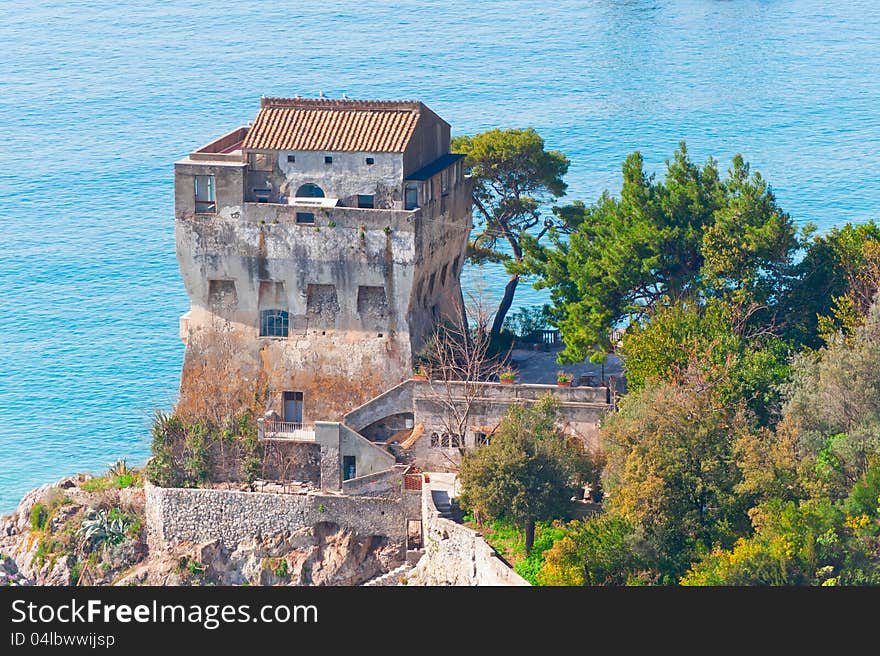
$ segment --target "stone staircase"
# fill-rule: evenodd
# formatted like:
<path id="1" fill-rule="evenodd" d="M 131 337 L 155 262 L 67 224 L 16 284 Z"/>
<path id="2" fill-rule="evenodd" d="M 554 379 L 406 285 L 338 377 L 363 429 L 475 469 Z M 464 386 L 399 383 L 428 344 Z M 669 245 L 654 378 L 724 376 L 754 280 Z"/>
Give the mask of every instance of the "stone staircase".
<path id="1" fill-rule="evenodd" d="M 412 568 L 411 564 L 405 563 L 384 574 L 369 580 L 361 585 L 364 587 L 370 587 L 385 586 L 387 587 L 400 585 L 400 577 L 405 576 Z"/>
<path id="2" fill-rule="evenodd" d="M 443 490 L 432 490 L 431 493 L 433 503 L 439 514 L 439 516 L 446 519 L 455 520 L 453 509 L 448 492 Z"/>

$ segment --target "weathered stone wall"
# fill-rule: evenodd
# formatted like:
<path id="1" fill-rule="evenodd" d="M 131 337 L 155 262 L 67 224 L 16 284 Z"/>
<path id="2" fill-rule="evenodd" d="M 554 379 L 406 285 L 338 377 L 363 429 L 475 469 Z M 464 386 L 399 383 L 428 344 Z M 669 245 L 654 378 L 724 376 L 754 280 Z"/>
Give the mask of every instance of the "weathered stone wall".
<path id="1" fill-rule="evenodd" d="M 367 440 L 343 424 L 338 424 L 340 433 L 340 458 L 347 456 L 353 456 L 356 460 L 356 475 L 360 476 L 382 472 L 386 471 L 393 467 L 396 460 L 394 456 L 383 448 L 376 445 Z"/>
<path id="2" fill-rule="evenodd" d="M 409 585 L 504 586 L 526 586 L 531 585 L 505 564 L 479 534 L 469 528 L 439 516 L 431 498 L 429 485 L 424 487 L 422 494 L 422 506 L 425 553 L 407 577 Z"/>
<path id="3" fill-rule="evenodd" d="M 355 496 L 400 496 L 402 489 L 402 473 L 408 466 L 400 464 L 391 469 L 368 474 L 349 479 L 342 482 L 342 493 Z"/>
<path id="4" fill-rule="evenodd" d="M 470 391 L 466 396 L 471 399 L 467 431 L 463 438 L 463 447 L 475 448 L 477 432 L 488 432 L 500 423 L 511 405 L 518 403 L 531 404 L 547 394 L 553 394 L 560 402 L 560 419 L 564 430 L 581 438 L 585 446 L 591 449 L 598 449 L 598 423 L 611 408 L 606 402 L 607 388 L 576 387 L 570 388 L 547 385 L 506 385 L 488 383 L 481 386 L 477 395 Z M 441 438 L 439 446 L 432 446 L 432 433 L 440 438 L 457 419 L 446 409 L 450 399 L 455 397 L 455 392 L 449 393 L 445 384 L 428 381 L 415 383 L 414 395 L 414 412 L 415 422 L 424 426 L 425 433 L 411 449 L 412 460 L 423 469 L 430 471 L 455 471 L 460 463 L 461 454 L 458 448 L 444 446 Z"/>
<path id="5" fill-rule="evenodd" d="M 276 160 L 273 172 L 259 176 L 251 174 L 254 183 L 250 187 L 266 187 L 262 180 L 269 179 L 271 192 L 270 201 L 274 203 L 286 203 L 295 196 L 301 185 L 314 184 L 320 187 L 327 198 L 338 198 L 343 204 L 356 206 L 357 194 L 373 195 L 377 208 L 403 209 L 401 182 L 403 178 L 403 155 L 399 153 L 387 153 L 312 151 L 278 151 L 271 154 Z M 367 156 L 374 160 L 372 165 L 366 163 Z M 332 163 L 325 163 L 326 156 L 332 157 Z M 293 162 L 288 161 L 290 157 L 295 158 Z"/>
<path id="6" fill-rule="evenodd" d="M 262 394 L 266 408 L 281 409 L 281 393 L 286 390 L 304 392 L 303 421 L 337 420 L 346 412 L 409 377 L 414 355 L 438 319 L 454 313 L 460 294 L 459 280 L 470 223 L 467 184 L 461 182 L 443 214 L 439 205 L 414 212 L 344 208 L 319 209 L 261 203 L 221 204 L 218 188 L 218 215 L 206 217 L 179 209 L 176 221 L 177 253 L 182 276 L 192 305 L 181 321 L 181 335 L 186 345 L 179 397 L 182 409 L 202 415 L 212 406 Z M 288 337 L 260 337 L 260 310 L 272 308 L 289 311 Z M 178 164 L 178 185 L 189 186 L 196 166 Z M 296 211 L 313 210 L 316 218 L 313 226 L 296 224 Z"/>
<path id="7" fill-rule="evenodd" d="M 380 498 L 309 494 L 277 494 L 206 489 L 160 488 L 147 483 L 145 487 L 146 501 L 146 526 L 150 543 L 154 547 L 182 542 L 203 542 L 218 540 L 225 546 L 232 548 L 240 542 L 256 536 L 267 536 L 312 526 L 321 522 L 330 522 L 364 535 L 380 535 L 402 544 L 405 538 L 404 504 L 401 498 Z"/>
<path id="8" fill-rule="evenodd" d="M 476 444 L 476 433 L 498 425 L 511 405 L 517 403 L 531 404 L 550 392 L 559 399 L 563 428 L 580 437 L 588 448 L 598 448 L 598 425 L 601 419 L 612 407 L 607 403 L 608 389 L 603 387 L 563 387 L 547 385 L 483 383 L 474 391 L 464 392 L 464 383 L 442 383 L 438 381 L 417 381 L 410 379 L 345 415 L 343 423 L 373 436 L 373 427 L 381 427 L 384 421 L 412 413 L 413 423 L 424 427 L 424 433 L 407 452 L 399 455 L 405 462 L 412 462 L 427 471 L 452 471 L 457 469 L 462 454 L 457 447 L 432 446 L 431 433 L 443 434 L 454 417 L 449 417 L 445 405 L 452 399 L 464 400 L 469 398 L 471 404 L 467 429 L 463 443 L 464 448 L 474 448 Z"/>
<path id="9" fill-rule="evenodd" d="M 320 446 L 315 444 L 296 442 L 280 439 L 265 441 L 264 448 L 266 452 L 264 478 L 274 480 L 297 481 L 320 486 Z"/>

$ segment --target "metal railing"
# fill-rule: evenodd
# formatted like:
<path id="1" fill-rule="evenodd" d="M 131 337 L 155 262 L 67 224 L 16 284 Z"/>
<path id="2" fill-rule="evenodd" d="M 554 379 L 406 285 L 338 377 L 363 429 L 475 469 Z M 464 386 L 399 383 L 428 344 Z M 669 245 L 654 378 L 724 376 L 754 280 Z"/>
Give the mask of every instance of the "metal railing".
<path id="1" fill-rule="evenodd" d="M 315 433 L 314 426 L 301 423 L 302 422 L 290 422 L 259 419 L 258 424 L 262 427 L 261 434 L 262 438 L 270 438 L 287 439 L 303 441 L 315 441 Z"/>

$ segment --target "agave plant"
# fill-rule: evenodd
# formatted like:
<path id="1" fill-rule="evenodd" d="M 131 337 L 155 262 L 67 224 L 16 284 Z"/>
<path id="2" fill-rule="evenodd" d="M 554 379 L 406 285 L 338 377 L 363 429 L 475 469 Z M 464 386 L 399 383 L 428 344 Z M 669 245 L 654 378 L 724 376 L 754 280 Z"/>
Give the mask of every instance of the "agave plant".
<path id="1" fill-rule="evenodd" d="M 106 509 L 95 511 L 90 509 L 89 514 L 82 522 L 78 534 L 86 541 L 96 545 L 103 543 L 118 544 L 124 540 L 129 523 L 125 518 L 109 519 Z"/>
<path id="2" fill-rule="evenodd" d="M 116 462 L 109 465 L 108 471 L 108 475 L 115 477 L 131 474 L 131 469 L 127 465 L 126 458 L 118 458 Z"/>

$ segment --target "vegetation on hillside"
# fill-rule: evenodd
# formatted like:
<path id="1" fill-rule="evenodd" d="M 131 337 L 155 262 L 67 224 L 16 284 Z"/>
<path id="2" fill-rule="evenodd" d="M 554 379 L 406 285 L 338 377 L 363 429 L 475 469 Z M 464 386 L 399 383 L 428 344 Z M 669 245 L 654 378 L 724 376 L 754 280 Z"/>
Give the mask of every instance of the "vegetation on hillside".
<path id="1" fill-rule="evenodd" d="M 838 228 L 819 236 L 809 225 L 800 230 L 779 205 L 768 182 L 738 155 L 724 177 L 713 159 L 696 167 L 683 144 L 668 163 L 662 181 L 645 172 L 638 152 L 626 159 L 620 196 L 605 194 L 590 207 L 576 202 L 553 211 L 565 224 L 549 227 L 544 243 L 524 236 L 522 269 L 552 294 L 547 319 L 560 329 L 565 345 L 562 361 L 605 358 L 611 329 L 624 329 L 621 349 L 630 391 L 601 425 L 603 510 L 588 518 L 561 525 L 552 546 L 543 551 L 532 581 L 546 585 L 737 585 L 770 584 L 844 585 L 880 583 L 880 298 L 880 229 L 876 223 Z M 476 452 L 462 468 L 466 502 L 475 509 L 494 501 L 526 467 L 501 468 L 501 463 L 517 462 L 517 448 L 498 440 L 494 454 Z M 514 516 L 516 493 L 508 492 L 505 506 L 495 505 L 490 518 Z M 553 505 L 540 514 L 545 521 L 566 519 L 563 505 Z M 482 478 L 469 471 L 474 463 L 491 459 L 497 464 L 481 468 Z M 572 475 L 561 487 L 582 480 Z"/>
<path id="2" fill-rule="evenodd" d="M 462 487 L 461 504 L 472 512 L 478 523 L 504 519 L 525 532 L 524 550 L 527 556 L 534 542 L 536 523 L 565 516 L 572 498 L 586 483 L 594 478 L 596 466 L 592 457 L 583 447 L 579 439 L 563 432 L 558 428 L 559 402 L 549 394 L 530 406 L 512 405 L 487 446 L 466 452 L 462 459 L 460 473 Z"/>

